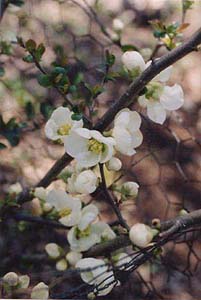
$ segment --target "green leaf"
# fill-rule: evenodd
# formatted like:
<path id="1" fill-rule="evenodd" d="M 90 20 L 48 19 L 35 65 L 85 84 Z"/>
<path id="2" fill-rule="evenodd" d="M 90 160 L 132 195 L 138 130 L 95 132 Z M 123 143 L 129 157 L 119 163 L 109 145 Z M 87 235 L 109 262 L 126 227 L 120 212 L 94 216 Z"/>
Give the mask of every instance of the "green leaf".
<path id="1" fill-rule="evenodd" d="M 40 107 L 40 111 L 42 115 L 43 115 L 46 120 L 49 119 L 54 109 L 52 106 L 46 103 L 41 103 Z"/>
<path id="2" fill-rule="evenodd" d="M 3 77 L 5 73 L 5 69 L 2 67 L 0 67 L 0 77 Z"/>
<path id="3" fill-rule="evenodd" d="M 37 77 L 37 79 L 39 84 L 44 87 L 50 87 L 52 86 L 52 82 L 49 75 L 41 74 Z"/>
<path id="4" fill-rule="evenodd" d="M 25 109 L 28 119 L 31 119 L 35 116 L 35 112 L 33 104 L 31 102 L 27 102 L 25 106 Z"/>
<path id="5" fill-rule="evenodd" d="M 111 52 L 110 54 L 109 50 L 106 50 L 105 54 L 106 58 L 106 63 L 111 67 L 115 62 L 115 57 Z"/>
<path id="6" fill-rule="evenodd" d="M 74 113 L 73 115 L 72 113 L 71 119 L 77 121 L 81 120 L 83 116 L 81 113 Z"/>
<path id="7" fill-rule="evenodd" d="M 136 46 L 129 44 L 124 44 L 126 45 L 122 45 L 121 48 L 123 52 L 130 51 L 139 51 L 139 50 Z"/>
<path id="8" fill-rule="evenodd" d="M 11 4 L 12 4 L 16 6 L 21 7 L 24 3 L 24 1 L 22 0 L 11 0 L 10 3 Z"/>
<path id="9" fill-rule="evenodd" d="M 42 56 L 44 53 L 46 49 L 43 43 L 41 43 L 41 45 L 40 43 L 35 51 L 35 56 L 38 62 L 39 61 L 40 61 L 42 57 Z"/>
<path id="10" fill-rule="evenodd" d="M 95 98 L 104 91 L 104 88 L 103 87 L 99 85 L 95 85 L 92 89 L 92 94 L 94 99 Z"/>
<path id="11" fill-rule="evenodd" d="M 28 63 L 33 63 L 34 61 L 34 60 L 31 54 L 26 55 L 28 56 L 23 57 L 23 61 L 27 62 Z"/>
<path id="12" fill-rule="evenodd" d="M 0 150 L 7 148 L 7 146 L 5 144 L 1 143 L 0 144 Z"/>
<path id="13" fill-rule="evenodd" d="M 36 42 L 34 40 L 30 39 L 27 41 L 26 41 L 25 45 L 26 49 L 30 52 L 34 51 L 36 48 Z"/>

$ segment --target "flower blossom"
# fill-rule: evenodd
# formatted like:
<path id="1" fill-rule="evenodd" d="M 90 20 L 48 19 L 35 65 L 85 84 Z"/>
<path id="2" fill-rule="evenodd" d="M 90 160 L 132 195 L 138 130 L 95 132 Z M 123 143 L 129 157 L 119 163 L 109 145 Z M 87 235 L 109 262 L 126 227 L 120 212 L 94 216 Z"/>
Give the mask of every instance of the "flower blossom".
<path id="1" fill-rule="evenodd" d="M 56 140 L 61 139 L 63 142 L 63 140 L 65 136 L 69 136 L 74 129 L 77 128 L 83 127 L 83 122 L 82 120 L 76 121 L 71 118 L 73 113 L 68 108 L 64 107 L 58 107 L 52 114 L 45 127 L 45 133 L 48 138 L 55 141 Z"/>
<path id="2" fill-rule="evenodd" d="M 67 153 L 71 156 L 75 158 L 78 163 L 80 167 L 91 167 L 96 165 L 99 163 L 104 163 L 108 161 L 112 157 L 113 153 L 113 147 L 116 143 L 112 137 L 105 137 L 99 132 L 95 130 L 91 130 L 84 128 L 79 128 L 74 130 L 73 130 L 72 134 L 64 138 L 64 146 Z"/>
<path id="3" fill-rule="evenodd" d="M 79 222 L 81 215 L 81 201 L 77 198 L 71 196 L 64 191 L 62 190 L 51 190 L 48 194 L 46 198 L 46 202 L 53 206 L 58 213 L 59 217 L 59 222 L 66 226 L 70 227 L 75 225 Z"/>
<path id="4" fill-rule="evenodd" d="M 141 120 L 140 115 L 136 112 L 126 108 L 127 109 L 122 109 L 116 116 L 114 120 L 114 127 L 112 132 L 112 136 L 114 137 L 116 143 L 115 148 L 116 150 L 125 155 L 131 156 L 132 155 L 136 153 L 135 148 L 139 146 L 142 142 L 143 138 L 141 131 L 139 129 L 141 124 Z"/>
<path id="5" fill-rule="evenodd" d="M 93 193 L 96 189 L 98 182 L 98 178 L 95 173 L 91 170 L 85 170 L 78 174 L 74 174 L 67 180 L 68 186 L 68 191 L 71 193 L 90 194 Z"/>
<path id="6" fill-rule="evenodd" d="M 152 240 L 154 236 L 154 232 L 153 231 L 150 227 L 146 225 L 141 223 L 136 223 L 138 224 L 133 225 L 130 230 L 129 233 L 129 237 L 132 243 L 137 246 L 143 248 L 147 246 Z"/>
<path id="7" fill-rule="evenodd" d="M 112 230 L 109 225 L 103 222 L 99 222 L 93 223 L 96 219 L 98 214 L 98 210 L 96 206 L 92 204 L 91 204 L 83 208 L 81 217 L 79 223 L 75 226 L 70 229 L 67 235 L 67 238 L 70 245 L 72 251 L 77 251 L 79 252 L 86 251 L 91 247 L 96 244 L 101 242 L 101 240 L 107 240 L 112 239 L 116 236 L 114 232 Z"/>
<path id="8" fill-rule="evenodd" d="M 113 272 L 108 270 L 108 266 L 102 259 L 88 258 L 83 258 L 85 259 L 81 259 L 76 265 L 76 268 L 80 270 L 80 275 L 83 281 L 91 285 L 94 285 L 94 293 L 99 296 L 103 296 L 109 294 L 110 292 L 116 284 L 117 283 L 114 277 L 114 276 Z"/>

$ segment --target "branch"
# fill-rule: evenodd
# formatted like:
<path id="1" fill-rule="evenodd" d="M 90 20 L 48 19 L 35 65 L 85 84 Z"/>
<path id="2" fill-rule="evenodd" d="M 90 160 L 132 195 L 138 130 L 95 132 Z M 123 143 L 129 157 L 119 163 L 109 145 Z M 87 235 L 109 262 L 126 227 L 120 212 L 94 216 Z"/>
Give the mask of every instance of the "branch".
<path id="1" fill-rule="evenodd" d="M 197 46 L 201 43 L 201 27 L 189 40 L 185 42 L 180 46 L 169 52 L 156 61 L 153 61 L 151 65 L 137 78 L 133 81 L 128 89 L 110 108 L 96 124 L 92 129 L 102 131 L 106 129 L 108 125 L 112 122 L 116 114 L 122 109 L 137 101 L 137 97 L 147 84 L 150 81 L 158 74 L 165 69 L 183 57 L 191 52 L 196 50 Z M 53 166 L 44 177 L 37 185 L 47 187 L 52 181 L 61 171 L 72 159 L 71 157 L 66 154 L 64 154 Z M 22 203 L 28 200 L 23 199 L 23 195 L 19 195 L 20 201 Z"/>
<path id="2" fill-rule="evenodd" d="M 131 84 L 127 91 L 120 97 L 118 101 L 116 101 L 97 123 L 94 127 L 95 131 L 96 130 L 102 131 L 106 129 L 108 125 L 112 122 L 116 114 L 122 109 L 137 101 L 137 97 L 147 84 L 157 75 L 162 71 L 183 57 L 191 52 L 196 50 L 197 46 L 201 43 L 201 27 L 189 40 L 185 42 L 180 46 L 174 49 L 166 54 L 156 61 L 154 60 L 150 66 L 138 77 Z"/>
<path id="3" fill-rule="evenodd" d="M 105 177 L 104 170 L 104 166 L 103 164 L 99 164 L 100 171 L 102 183 L 102 191 L 109 204 L 110 204 L 114 211 L 117 216 L 118 219 L 121 225 L 129 231 L 129 227 L 126 222 L 123 218 L 121 213 L 118 207 L 114 201 L 107 187 Z"/>
<path id="4" fill-rule="evenodd" d="M 161 223 L 161 231 L 164 231 L 159 234 L 159 242 L 163 239 L 167 240 L 168 241 L 170 237 L 177 233 L 182 233 L 182 231 L 195 226 L 197 225 L 201 225 L 201 209 L 199 209 L 183 216 L 178 217 Z M 131 245 L 131 241 L 130 241 L 128 236 L 126 235 L 120 235 L 114 239 L 100 244 L 93 247 L 88 251 L 86 252 L 85 256 L 90 257 L 88 256 L 92 256 L 92 257 L 110 253 L 124 247 Z"/>

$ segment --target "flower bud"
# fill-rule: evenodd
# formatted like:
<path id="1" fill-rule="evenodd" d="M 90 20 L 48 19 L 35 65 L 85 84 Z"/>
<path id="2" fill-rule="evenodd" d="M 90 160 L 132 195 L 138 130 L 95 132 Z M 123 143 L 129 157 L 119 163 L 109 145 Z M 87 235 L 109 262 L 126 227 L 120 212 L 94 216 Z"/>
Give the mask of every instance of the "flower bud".
<path id="1" fill-rule="evenodd" d="M 122 166 L 122 162 L 120 161 L 121 160 L 115 157 L 112 157 L 106 164 L 108 170 L 111 171 L 118 171 L 120 170 Z"/>
<path id="2" fill-rule="evenodd" d="M 96 190 L 97 182 L 98 184 L 98 179 L 94 172 L 90 170 L 86 170 L 82 172 L 78 175 L 79 176 L 73 175 L 68 181 L 68 185 L 69 191 L 73 193 L 88 194 L 92 193 Z"/>
<path id="3" fill-rule="evenodd" d="M 126 51 L 122 56 L 122 62 L 125 68 L 130 71 L 138 71 L 139 73 L 145 70 L 146 67 L 145 64 L 144 60 L 140 53 L 139 53 L 136 51 Z"/>
<path id="4" fill-rule="evenodd" d="M 65 271 L 66 270 L 68 265 L 67 266 L 67 261 L 64 259 L 59 260 L 56 264 L 56 269 L 59 271 Z"/>
<path id="5" fill-rule="evenodd" d="M 136 223 L 138 224 L 133 225 L 130 230 L 129 235 L 129 237 L 132 243 L 137 246 L 143 248 L 147 246 L 152 240 L 154 235 L 152 230 L 150 227 L 146 225 L 141 223 Z"/>
<path id="6" fill-rule="evenodd" d="M 8 191 L 10 194 L 14 194 L 12 193 L 19 194 L 21 191 L 22 193 L 22 187 L 20 183 L 18 181 L 17 183 L 10 185 Z"/>
<path id="7" fill-rule="evenodd" d="M 130 181 L 123 183 L 121 188 L 121 192 L 124 196 L 129 197 L 136 197 L 138 193 L 139 185 L 135 182 Z"/>
<path id="8" fill-rule="evenodd" d="M 23 275 L 19 276 L 19 287 L 24 289 L 28 288 L 30 281 L 30 277 L 27 275 Z"/>
<path id="9" fill-rule="evenodd" d="M 45 200 L 46 198 L 47 193 L 45 188 L 41 187 L 37 187 L 36 189 L 35 187 L 34 196 L 42 200 Z"/>
<path id="10" fill-rule="evenodd" d="M 31 294 L 31 299 L 48 299 L 49 295 L 49 289 L 47 285 L 42 282 L 38 283 L 35 287 L 33 287 Z"/>
<path id="11" fill-rule="evenodd" d="M 66 258 L 69 263 L 71 266 L 75 266 L 78 261 L 82 258 L 82 254 L 78 252 L 73 251 L 69 251 L 71 252 L 67 253 Z"/>
<path id="12" fill-rule="evenodd" d="M 10 272 L 6 274 L 3 276 L 3 282 L 8 284 L 10 286 L 16 286 L 18 284 L 19 280 L 19 279 L 18 275 L 14 272 Z"/>
<path id="13" fill-rule="evenodd" d="M 46 245 L 45 248 L 45 249 L 47 253 L 50 257 L 55 259 L 59 257 L 60 255 L 60 251 L 59 246 L 55 243 L 50 243 Z"/>
<path id="14" fill-rule="evenodd" d="M 124 24 L 122 20 L 118 18 L 114 18 L 116 19 L 113 19 L 113 24 L 112 25 L 114 30 L 118 32 L 122 31 L 124 27 Z"/>

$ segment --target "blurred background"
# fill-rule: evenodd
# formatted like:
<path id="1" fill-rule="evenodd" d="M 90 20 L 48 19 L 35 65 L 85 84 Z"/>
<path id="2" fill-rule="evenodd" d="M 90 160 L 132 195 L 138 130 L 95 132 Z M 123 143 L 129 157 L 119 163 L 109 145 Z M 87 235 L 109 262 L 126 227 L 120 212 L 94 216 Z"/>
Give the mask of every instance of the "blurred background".
<path id="1" fill-rule="evenodd" d="M 54 88 L 45 88 L 36 81 L 40 71 L 34 64 L 22 60 L 27 54 L 17 42 L 17 36 L 24 40 L 33 39 L 37 44 L 43 43 L 46 49 L 41 62 L 42 67 L 49 72 L 55 64 L 66 68 L 71 85 L 67 96 L 85 109 L 85 100 L 81 84 L 83 80 L 91 86 L 99 84 L 105 89 L 94 100 L 95 113 L 93 119 L 94 123 L 107 109 L 128 87 L 129 82 L 122 70 L 121 58 L 123 45 L 134 49 L 138 49 L 147 61 L 160 40 L 153 35 L 153 28 L 149 21 L 158 19 L 166 25 L 175 22 L 189 24 L 175 42 L 181 42 L 191 36 L 200 26 L 201 0 L 195 0 L 191 8 L 184 14 L 182 10 L 182 1 L 176 0 L 65 0 L 27 0 L 22 6 L 10 5 L 6 8 L 0 24 L 0 144 L 0 201 L 4 201 L 10 191 L 10 185 L 18 182 L 24 187 L 35 185 L 53 164 L 63 153 L 63 147 L 48 140 L 44 134 L 44 126 L 54 108 L 67 103 Z M 179 83 L 184 90 L 185 102 L 183 108 L 170 114 L 164 126 L 157 125 L 148 120 L 144 111 L 136 104 L 132 107 L 144 115 L 142 128 L 144 139 L 133 158 L 121 157 L 123 164 L 123 179 L 137 181 L 141 187 L 136 201 L 126 201 L 121 206 L 123 214 L 131 225 L 139 221 L 149 224 L 154 217 L 163 220 L 177 216 L 181 208 L 190 211 L 201 208 L 201 52 L 193 52 L 175 64 L 169 84 Z M 160 258 L 144 264 L 131 276 L 123 287 L 117 287 L 107 299 L 179 299 L 183 300 L 200 299 L 201 291 L 201 271 L 200 264 L 201 254 L 200 232 L 195 232 L 181 241 L 168 243 L 164 248 Z M 64 245 L 66 241 L 62 232 L 49 232 L 48 228 L 36 225 L 21 227 L 12 219 L 5 230 L 2 226 L 0 244 L 0 276 L 11 270 L 23 273 L 28 271 L 33 281 L 43 280 L 50 284 L 56 277 L 54 265 L 47 263 L 43 255 L 41 260 L 40 254 L 44 252 L 44 245 L 51 241 L 57 241 Z M 110 68 L 115 80 L 103 82 L 106 49 L 115 56 L 115 64 Z M 116 220 L 104 200 L 97 202 L 104 221 Z M 120 35 L 113 29 L 113 21 L 116 17 L 122 20 L 125 25 Z M 169 51 L 163 44 L 156 53 L 157 58 Z M 48 188 L 63 186 L 61 180 L 57 180 Z M 72 283 L 64 284 L 59 287 L 64 291 Z M 26 209 L 35 209 L 33 204 L 27 205 Z M 11 119 L 10 126 L 1 126 L 7 124 Z M 31 259 L 32 254 L 36 255 Z"/>

